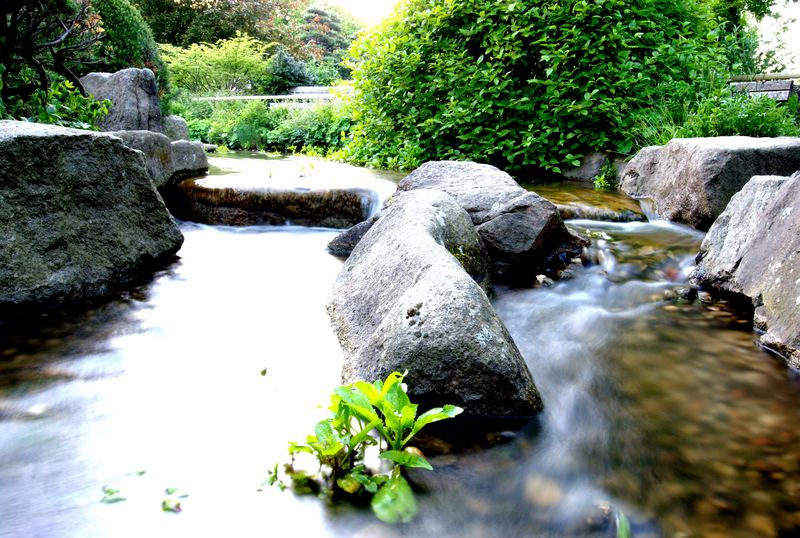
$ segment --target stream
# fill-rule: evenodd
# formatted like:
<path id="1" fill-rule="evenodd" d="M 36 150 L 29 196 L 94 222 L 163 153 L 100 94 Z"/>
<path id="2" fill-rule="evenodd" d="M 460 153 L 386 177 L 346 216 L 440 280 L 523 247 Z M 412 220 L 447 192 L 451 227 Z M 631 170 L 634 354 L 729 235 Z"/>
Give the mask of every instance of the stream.
<path id="1" fill-rule="evenodd" d="M 499 434 L 486 445 L 430 457 L 435 470 L 413 472 L 421 512 L 412 523 L 395 527 L 378 522 L 367 509 L 332 505 L 262 485 L 271 466 L 287 459 L 287 442 L 303 440 L 323 415 L 329 392 L 338 385 L 342 355 L 323 308 L 342 262 L 324 251 L 337 230 L 283 226 L 223 227 L 182 222 L 185 243 L 173 264 L 107 302 L 88 309 L 0 321 L 0 537 L 220 536 L 495 537 L 615 537 L 615 514 L 625 513 L 635 537 L 759 537 L 800 535 L 800 389 L 797 376 L 781 360 L 757 348 L 751 325 L 719 303 L 680 299 L 703 234 L 674 224 L 568 221 L 568 227 L 591 238 L 590 254 L 597 263 L 576 271 L 574 278 L 536 289 L 496 288 L 493 302 L 525 358 L 543 398 L 546 410 L 524 430 Z M 218 157 L 211 174 L 223 175 L 245 166 L 258 169 L 264 159 Z M 359 186 L 372 181 L 376 192 L 388 192 L 392 178 L 359 170 Z M 165 498 L 181 502 L 181 514 L 161 511 Z M 113 489 L 118 502 L 104 502 L 104 487 Z"/>

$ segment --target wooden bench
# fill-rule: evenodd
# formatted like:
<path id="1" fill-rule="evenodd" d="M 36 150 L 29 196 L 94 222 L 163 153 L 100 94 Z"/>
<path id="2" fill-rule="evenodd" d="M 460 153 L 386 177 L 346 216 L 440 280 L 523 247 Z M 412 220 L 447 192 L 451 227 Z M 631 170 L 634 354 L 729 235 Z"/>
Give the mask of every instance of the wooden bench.
<path id="1" fill-rule="evenodd" d="M 767 97 L 780 102 L 787 102 L 792 95 L 796 95 L 800 96 L 800 85 L 796 84 L 794 79 L 800 79 L 800 74 L 790 74 L 772 75 L 769 74 L 734 77 L 730 80 L 729 85 L 736 90 L 745 92 L 751 97 Z"/>

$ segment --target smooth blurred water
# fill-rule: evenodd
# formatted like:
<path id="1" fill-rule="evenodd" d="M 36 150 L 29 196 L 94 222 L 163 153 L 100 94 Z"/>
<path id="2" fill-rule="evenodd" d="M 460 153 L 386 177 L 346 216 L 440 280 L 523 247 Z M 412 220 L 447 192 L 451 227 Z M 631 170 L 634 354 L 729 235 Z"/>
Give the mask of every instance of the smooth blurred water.
<path id="1" fill-rule="evenodd" d="M 588 255 L 597 262 L 549 289 L 498 289 L 493 301 L 530 366 L 546 407 L 541 416 L 522 431 L 501 435 L 501 442 L 431 457 L 435 472 L 414 472 L 421 512 L 413 523 L 395 528 L 377 522 L 367 509 L 338 506 L 260 486 L 271 466 L 286 458 L 287 441 L 304 439 L 324 412 L 327 396 L 339 381 L 342 355 L 323 309 L 341 263 L 324 250 L 337 231 L 292 227 L 225 228 L 182 223 L 186 241 L 175 263 L 112 301 L 87 310 L 29 320 L 5 320 L 0 326 L 0 537 L 222 536 L 432 536 L 443 537 L 614 536 L 613 511 L 622 510 L 632 521 L 635 536 L 793 536 L 800 528 L 800 416 L 798 383 L 781 361 L 757 349 L 750 325 L 718 305 L 678 300 L 702 235 L 664 222 L 619 224 L 575 220 L 568 225 L 593 239 Z M 180 488 L 182 514 L 160 511 L 166 488 Z M 101 502 L 103 485 L 118 488 L 127 500 L 110 505 Z"/>

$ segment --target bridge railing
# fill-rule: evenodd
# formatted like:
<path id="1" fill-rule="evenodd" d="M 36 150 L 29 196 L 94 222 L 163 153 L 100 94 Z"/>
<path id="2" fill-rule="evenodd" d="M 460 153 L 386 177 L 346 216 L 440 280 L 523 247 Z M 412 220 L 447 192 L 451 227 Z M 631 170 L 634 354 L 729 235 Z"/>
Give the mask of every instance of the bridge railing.
<path id="1" fill-rule="evenodd" d="M 249 95 L 201 97 L 194 97 L 193 100 L 198 101 L 249 101 L 254 100 L 271 102 L 269 104 L 284 104 L 288 106 L 307 106 L 314 103 L 327 102 L 339 99 L 344 95 L 352 94 L 352 88 L 348 86 L 339 86 L 335 87 L 323 86 L 305 86 L 301 87 L 290 88 L 290 94 L 280 95 Z"/>

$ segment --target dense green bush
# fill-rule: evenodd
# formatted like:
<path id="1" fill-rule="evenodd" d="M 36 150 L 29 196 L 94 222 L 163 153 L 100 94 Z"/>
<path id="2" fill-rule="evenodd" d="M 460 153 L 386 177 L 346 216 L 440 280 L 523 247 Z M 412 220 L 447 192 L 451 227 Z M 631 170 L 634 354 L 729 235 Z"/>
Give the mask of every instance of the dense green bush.
<path id="1" fill-rule="evenodd" d="M 9 100 L 7 110 L 0 99 L 0 118 L 7 116 L 14 119 L 51 124 L 74 128 L 98 130 L 97 123 L 108 114 L 111 104 L 109 100 L 98 101 L 91 97 L 84 97 L 76 87 L 69 81 L 63 81 L 51 85 L 48 92 L 41 90 L 37 91 L 24 101 L 17 97 Z"/>
<path id="2" fill-rule="evenodd" d="M 188 93 L 179 93 L 172 99 L 169 113 L 178 113 L 187 120 L 191 138 L 214 144 L 223 145 L 231 149 L 262 150 L 285 152 L 311 150 L 324 154 L 329 154 L 343 148 L 349 137 L 352 124 L 352 114 L 348 104 L 340 101 L 295 108 L 283 106 L 270 106 L 264 101 L 193 101 Z"/>
<path id="3" fill-rule="evenodd" d="M 546 0 L 535 2 L 496 0 L 481 3 L 450 0 L 410 0 L 399 8 L 396 16 L 354 45 L 354 75 L 356 90 L 356 137 L 348 149 L 351 160 L 376 166 L 412 167 L 427 159 L 473 159 L 515 169 L 534 167 L 552 170 L 577 163 L 578 157 L 592 150 L 630 151 L 629 132 L 637 117 L 659 101 L 678 104 L 691 99 L 716 79 L 725 62 L 708 5 L 694 0 L 663 2 L 659 0 Z"/>
<path id="4" fill-rule="evenodd" d="M 674 134 L 678 137 L 740 136 L 764 137 L 795 136 L 800 135 L 800 123 L 797 116 L 797 96 L 787 105 L 766 97 L 749 97 L 745 94 L 725 91 L 701 102 L 696 112 L 689 116 L 686 121 Z"/>
<path id="5" fill-rule="evenodd" d="M 173 86 L 198 94 L 212 94 L 221 92 L 244 93 L 257 93 L 263 90 L 269 77 L 267 60 L 268 46 L 249 36 L 240 34 L 230 40 L 220 40 L 213 44 L 204 43 L 192 45 L 187 49 L 166 45 L 161 45 L 161 53 L 170 69 Z"/>
<path id="6" fill-rule="evenodd" d="M 213 44 L 204 43 L 192 45 L 187 49 L 166 45 L 161 45 L 161 51 L 170 70 L 172 81 L 176 88 L 184 89 L 197 94 L 282 94 L 292 87 L 313 83 L 305 64 L 283 49 L 279 49 L 270 56 L 269 52 L 275 47 L 243 34 L 238 34 L 234 39 L 220 40 Z"/>
<path id="7" fill-rule="evenodd" d="M 167 91 L 169 85 L 167 72 L 161 59 L 151 30 L 136 7 L 127 0 L 92 0 L 92 8 L 100 15 L 105 32 L 105 36 L 101 43 L 102 49 L 93 70 L 104 70 L 113 71 L 130 67 L 149 68 L 155 73 L 161 90 Z"/>
<path id="8" fill-rule="evenodd" d="M 311 81 L 304 62 L 298 60 L 285 50 L 280 49 L 270 58 L 267 72 L 269 77 L 267 87 L 267 92 L 271 94 L 283 94 L 287 92 L 289 88 L 297 86 L 308 85 Z"/>
<path id="9" fill-rule="evenodd" d="M 290 110 L 285 120 L 281 122 L 269 133 L 268 142 L 269 148 L 278 151 L 286 151 L 293 148 L 296 150 L 312 148 L 329 153 L 343 148 L 347 141 L 352 125 L 352 114 L 348 105 L 341 102 L 318 104 L 310 107 Z"/>

